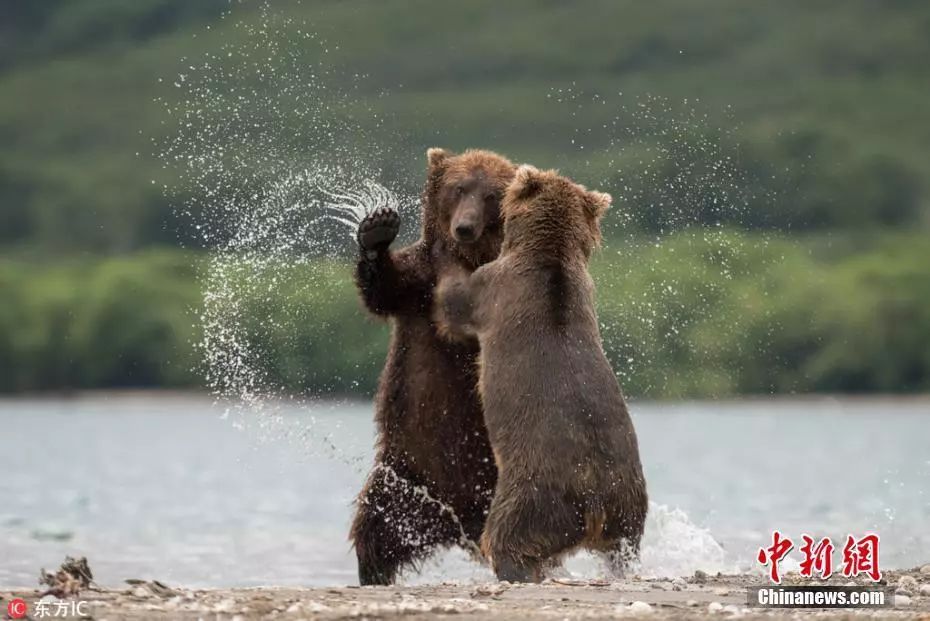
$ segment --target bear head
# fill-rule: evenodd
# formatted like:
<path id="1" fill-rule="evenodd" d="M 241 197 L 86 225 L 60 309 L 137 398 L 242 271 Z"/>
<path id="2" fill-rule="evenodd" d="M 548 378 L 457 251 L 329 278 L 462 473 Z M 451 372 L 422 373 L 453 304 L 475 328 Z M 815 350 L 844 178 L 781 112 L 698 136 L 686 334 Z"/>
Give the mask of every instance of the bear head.
<path id="1" fill-rule="evenodd" d="M 530 165 L 522 165 L 517 170 L 513 180 L 506 190 L 502 206 L 504 225 L 504 248 L 508 251 L 524 248 L 548 257 L 568 258 L 579 252 L 586 261 L 601 241 L 600 222 L 601 218 L 611 204 L 611 195 L 604 193 L 591 191 L 552 170 L 541 171 Z"/>
<path id="2" fill-rule="evenodd" d="M 507 159 L 493 152 L 481 150 L 468 150 L 460 154 L 437 148 L 428 149 L 428 172 L 424 203 L 424 237 L 441 243 L 462 261 L 474 268 L 497 257 L 503 236 L 500 213 L 500 206 L 505 190 L 513 178 L 516 167 Z"/>

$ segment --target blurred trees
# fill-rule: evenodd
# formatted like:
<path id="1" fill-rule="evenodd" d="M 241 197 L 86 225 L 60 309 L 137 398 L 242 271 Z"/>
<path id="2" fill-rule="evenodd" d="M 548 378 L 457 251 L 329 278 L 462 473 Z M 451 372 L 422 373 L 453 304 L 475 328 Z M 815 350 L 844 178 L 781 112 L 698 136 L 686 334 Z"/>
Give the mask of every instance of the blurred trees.
<path id="1" fill-rule="evenodd" d="M 0 71 L 58 56 L 97 53 L 108 48 L 120 49 L 130 45 L 139 45 L 154 37 L 196 24 L 217 19 L 229 4 L 221 0 L 200 0 L 193 2 L 182 0 L 135 0 L 129 3 L 118 0 L 41 0 L 7 0 L 0 8 Z"/>
<path id="2" fill-rule="evenodd" d="M 930 120 L 924 111 L 930 95 L 930 3 L 857 0 L 822 4 L 795 0 L 745 9 L 737 0 L 691 3 L 671 0 L 643 3 L 590 0 L 572 6 L 516 0 L 503 7 L 485 0 L 451 8 L 421 0 L 410 3 L 270 3 L 271 10 L 295 19 L 289 28 L 313 31 L 328 42 L 321 59 L 335 85 L 355 92 L 365 140 L 388 146 L 378 162 L 386 179 L 416 189 L 422 181 L 422 151 L 429 146 L 494 148 L 519 160 L 557 168 L 583 179 L 636 183 L 635 223 L 647 231 L 666 228 L 676 220 L 723 221 L 742 228 L 851 229 L 873 225 L 927 225 L 930 200 Z M 0 11 L 0 244 L 114 252 L 174 243 L 180 230 L 161 185 L 172 180 L 155 156 L 155 143 L 177 130 L 163 105 L 187 96 L 171 84 L 206 52 L 246 47 L 249 34 L 235 22 L 262 23 L 262 2 L 158 0 L 10 0 Z M 610 134 L 611 116 L 635 125 L 629 113 L 644 95 L 691 107 L 697 120 L 680 138 L 696 144 L 719 141 L 734 153 L 735 189 L 747 202 L 739 212 L 716 213 L 712 195 L 689 196 L 687 184 L 714 162 L 672 142 L 679 137 L 664 135 L 665 159 L 623 157 L 621 170 L 598 171 L 590 159 L 612 139 L 612 152 L 637 153 L 624 134 Z M 552 93 L 597 94 L 602 105 L 578 109 L 579 98 L 555 105 Z M 584 125 L 595 129 L 584 151 L 569 141 Z M 649 130 L 660 131 L 669 124 L 657 108 Z M 298 37 L 283 36 L 282 47 L 304 45 Z M 259 59 L 271 69 L 287 55 Z M 227 87 L 250 88 L 246 81 Z"/>
<path id="3" fill-rule="evenodd" d="M 202 384 L 198 340 L 202 254 L 176 249 L 197 247 L 196 231 L 174 208 L 190 197 L 164 195 L 172 174 L 153 153 L 178 127 L 166 110 L 189 95 L 173 83 L 205 53 L 247 48 L 249 33 L 235 22 L 261 23 L 263 5 L 294 18 L 290 27 L 316 33 L 326 42 L 325 74 L 359 99 L 339 111 L 363 125 L 352 139 L 373 144 L 371 167 L 383 169 L 383 180 L 416 192 L 423 180 L 423 152 L 429 146 L 490 148 L 543 167 L 554 167 L 616 197 L 595 268 L 606 349 L 630 394 L 675 397 L 801 391 L 913 391 L 930 389 L 930 250 L 925 239 L 930 218 L 930 62 L 930 2 L 855 0 L 813 3 L 799 0 L 745 6 L 741 0 L 558 3 L 517 0 L 510 2 L 249 2 L 165 0 L 6 0 L 0 13 L 0 391 Z M 363 317 L 345 267 L 322 262 L 281 268 L 318 270 L 317 293 L 297 284 L 248 301 L 248 332 L 260 338 L 266 377 L 289 391 L 368 394 L 375 382 L 385 347 L 386 327 Z M 276 60 L 256 52 L 256 65 L 277 70 Z M 282 47 L 307 45 L 300 37 L 283 36 Z M 304 118 L 282 119 L 282 127 L 300 128 Z"/>
<path id="4" fill-rule="evenodd" d="M 189 386 L 197 384 L 195 344 L 196 331 L 194 310 L 202 303 L 193 256 L 172 252 L 150 252 L 119 260 L 86 260 L 50 266 L 15 260 L 0 261 L 0 289 L 3 293 L 0 317 L 0 391 L 55 390 L 100 387 L 143 386 Z"/>
<path id="5" fill-rule="evenodd" d="M 597 301 L 605 347 L 626 392 L 639 397 L 676 398 L 802 392 L 914 392 L 930 390 L 930 240 L 917 234 L 880 235 L 855 252 L 798 244 L 781 237 L 696 229 L 675 234 L 663 243 L 616 243 L 596 256 L 593 271 L 598 290 Z M 0 391 L 136 386 L 184 387 L 201 384 L 198 316 L 203 306 L 197 275 L 202 266 L 197 254 L 151 252 L 120 260 L 89 260 L 70 266 L 44 266 L 12 261 L 0 261 L 0 370 Z M 277 287 L 236 290 L 243 304 L 241 333 L 260 354 L 254 370 L 268 386 L 310 395 L 372 394 L 386 349 L 387 327 L 365 315 L 352 285 L 349 265 L 313 262 L 274 266 Z"/>

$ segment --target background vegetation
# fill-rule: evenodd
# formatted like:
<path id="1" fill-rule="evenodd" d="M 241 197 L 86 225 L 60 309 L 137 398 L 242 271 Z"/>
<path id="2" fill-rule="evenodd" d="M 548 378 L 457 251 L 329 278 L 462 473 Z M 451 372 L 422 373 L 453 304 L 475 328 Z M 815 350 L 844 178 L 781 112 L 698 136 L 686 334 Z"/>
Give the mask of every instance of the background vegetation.
<path id="1" fill-rule="evenodd" d="M 425 148 L 483 146 L 544 166 L 553 166 L 614 193 L 628 220 L 613 222 L 595 268 L 607 346 L 626 390 L 635 395 L 677 397 L 798 391 L 917 391 L 930 389 L 930 150 L 930 4 L 916 0 L 809 2 L 797 0 L 748 6 L 738 0 L 622 2 L 339 2 L 271 2 L 271 10 L 302 20 L 329 43 L 322 61 L 364 104 L 365 139 L 377 143 L 385 177 L 414 188 L 421 182 Z M 244 39 L 237 23 L 261 22 L 258 2 L 158 0 L 11 0 L 0 14 L 0 392 L 134 386 L 200 386 L 198 310 L 202 302 L 200 279 L 208 253 L 160 187 L 172 180 L 152 145 L 177 130 L 165 111 L 181 94 L 169 85 L 198 55 Z M 326 278 L 273 299 L 255 299 L 255 317 L 299 311 L 315 320 L 261 330 L 268 374 L 292 391 L 369 393 L 382 361 L 386 328 L 362 316 L 344 265 L 327 263 Z M 732 154 L 722 189 L 703 178 L 722 153 Z M 674 103 L 648 118 L 635 116 L 637 103 L 650 96 Z M 713 200 L 722 190 L 739 197 L 740 209 L 720 211 Z M 591 100 L 552 101 L 569 92 L 600 95 L 612 105 L 589 105 Z M 675 129 L 669 136 L 637 134 L 646 122 Z M 625 146 L 617 162 L 603 157 L 612 140 Z M 629 126 L 604 132 L 618 117 Z M 724 273 L 718 253 L 730 249 Z"/>

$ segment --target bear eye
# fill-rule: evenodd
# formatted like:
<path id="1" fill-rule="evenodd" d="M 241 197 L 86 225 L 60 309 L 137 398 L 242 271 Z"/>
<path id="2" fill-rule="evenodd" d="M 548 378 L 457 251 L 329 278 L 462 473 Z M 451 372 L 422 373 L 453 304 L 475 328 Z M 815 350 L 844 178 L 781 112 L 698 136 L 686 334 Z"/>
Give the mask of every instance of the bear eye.
<path id="1" fill-rule="evenodd" d="M 465 190 L 464 186 L 457 186 L 455 191 L 457 196 L 461 196 L 465 194 Z"/>
<path id="2" fill-rule="evenodd" d="M 499 196 L 495 193 L 490 193 L 486 195 L 485 200 L 488 202 L 495 202 L 499 201 Z"/>

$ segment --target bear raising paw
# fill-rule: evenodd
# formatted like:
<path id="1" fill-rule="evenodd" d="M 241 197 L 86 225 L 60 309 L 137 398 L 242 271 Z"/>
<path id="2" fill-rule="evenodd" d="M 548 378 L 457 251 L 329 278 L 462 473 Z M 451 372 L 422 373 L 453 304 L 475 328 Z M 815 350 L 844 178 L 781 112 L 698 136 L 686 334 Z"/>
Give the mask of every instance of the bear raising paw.
<path id="1" fill-rule="evenodd" d="M 400 217 L 396 210 L 386 207 L 375 210 L 366 216 L 360 223 L 357 234 L 357 240 L 359 247 L 366 259 L 372 260 L 376 258 L 379 252 L 385 251 L 398 234 L 400 225 Z"/>
<path id="2" fill-rule="evenodd" d="M 378 209 L 364 219 L 358 230 L 359 257 L 354 278 L 365 306 L 371 313 L 390 320 L 392 337 L 375 401 L 377 440 L 375 462 L 357 502 L 350 535 L 358 558 L 359 583 L 363 585 L 393 583 L 401 570 L 414 568 L 436 550 L 455 545 L 473 551 L 483 529 L 497 474 L 484 423 L 482 408 L 476 391 L 478 343 L 474 338 L 450 341 L 432 316 L 435 284 L 446 274 L 462 271 L 468 273 L 497 257 L 501 245 L 500 200 L 516 169 L 510 161 L 494 152 L 472 150 L 457 154 L 439 148 L 427 151 L 428 168 L 422 206 L 421 238 L 405 248 L 391 249 L 401 221 L 394 209 Z"/>

